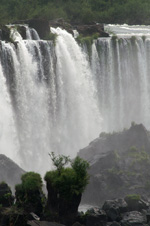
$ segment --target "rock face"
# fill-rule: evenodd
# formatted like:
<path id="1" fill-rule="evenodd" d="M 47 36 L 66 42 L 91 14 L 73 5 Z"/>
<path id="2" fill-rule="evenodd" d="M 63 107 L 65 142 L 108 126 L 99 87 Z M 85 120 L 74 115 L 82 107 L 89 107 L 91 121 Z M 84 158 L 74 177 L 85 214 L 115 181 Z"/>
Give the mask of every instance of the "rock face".
<path id="1" fill-rule="evenodd" d="M 72 197 L 68 199 L 60 194 L 58 196 L 58 192 L 56 188 L 54 190 L 53 186 L 50 181 L 47 181 L 47 185 L 48 197 L 46 208 L 51 214 L 50 219 L 57 220 L 58 220 L 64 224 L 68 225 L 72 225 L 70 224 L 73 223 L 77 215 L 78 211 L 78 207 L 80 203 L 81 199 L 81 194 L 76 194 L 72 195 Z M 57 219 L 56 217 L 57 215 Z"/>
<path id="2" fill-rule="evenodd" d="M 0 154 L 0 182 L 5 181 L 8 185 L 12 187 L 13 190 L 14 188 L 14 186 L 19 183 L 20 183 L 20 181 L 21 175 L 25 173 L 26 172 L 22 169 L 15 163 L 10 159 L 4 155 L 2 154 Z"/>
<path id="3" fill-rule="evenodd" d="M 129 194 L 140 194 L 144 196 L 150 196 L 150 132 L 146 130 L 144 126 L 142 124 L 138 125 L 132 125 L 131 128 L 120 133 L 116 133 L 110 134 L 101 133 L 99 138 L 90 143 L 89 146 L 79 151 L 79 156 L 89 161 L 91 165 L 89 172 L 91 176 L 90 178 L 90 182 L 83 196 L 82 203 L 87 203 L 99 205 L 103 203 L 105 200 L 115 198 L 120 198 L 125 196 Z"/>
<path id="4" fill-rule="evenodd" d="M 108 32 L 107 34 L 104 30 L 104 28 L 103 24 L 97 24 L 95 23 L 91 25 L 74 25 L 74 29 L 75 29 L 80 33 L 78 34 L 82 34 L 84 36 L 89 36 L 95 33 L 98 33 L 100 37 L 109 37 Z"/>
<path id="5" fill-rule="evenodd" d="M 73 34 L 73 30 L 77 30 L 79 33 L 80 34 L 84 36 L 90 36 L 96 33 L 100 36 L 98 37 L 108 37 L 109 35 L 104 30 L 104 25 L 95 23 L 89 25 L 83 24 L 80 25 L 70 24 L 65 21 L 61 18 L 59 18 L 51 21 L 36 19 L 27 20 L 23 21 L 18 21 L 14 23 L 17 24 L 28 24 L 29 26 L 30 27 L 35 29 L 38 33 L 41 39 L 46 39 L 46 38 L 50 32 L 50 27 L 54 27 L 55 28 L 59 27 L 66 30 L 70 33 Z"/>

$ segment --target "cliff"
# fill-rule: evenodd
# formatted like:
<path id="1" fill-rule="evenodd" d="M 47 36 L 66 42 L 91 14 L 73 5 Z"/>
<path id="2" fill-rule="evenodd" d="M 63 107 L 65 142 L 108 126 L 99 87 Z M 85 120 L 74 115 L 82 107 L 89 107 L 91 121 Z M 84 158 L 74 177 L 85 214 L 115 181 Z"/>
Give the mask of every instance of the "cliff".
<path id="1" fill-rule="evenodd" d="M 107 199 L 121 198 L 129 194 L 140 194 L 146 197 L 150 195 L 150 134 L 142 124 L 138 125 L 132 125 L 129 129 L 119 133 L 108 134 L 102 133 L 99 138 L 90 143 L 89 146 L 79 151 L 79 156 L 89 161 L 91 165 L 90 171 L 89 172 L 91 176 L 90 178 L 90 182 L 84 194 L 82 202 L 85 203 L 90 203 L 99 205 L 103 203 Z"/>

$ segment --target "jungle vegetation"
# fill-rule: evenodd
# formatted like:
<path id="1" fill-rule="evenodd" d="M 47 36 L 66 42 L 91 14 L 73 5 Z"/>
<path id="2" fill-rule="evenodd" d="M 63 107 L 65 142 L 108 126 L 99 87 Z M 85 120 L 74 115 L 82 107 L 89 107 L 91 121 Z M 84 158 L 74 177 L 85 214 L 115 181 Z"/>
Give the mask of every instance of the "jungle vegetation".
<path id="1" fill-rule="evenodd" d="M 62 18 L 67 21 L 73 23 L 89 23 L 93 22 L 106 23 L 116 23 L 123 24 L 121 23 L 136 24 L 150 24 L 150 1 L 146 0 L 74 0 L 15 0 L 0 0 L 0 24 L 12 23 L 21 20 L 32 19 L 32 18 L 52 20 L 58 18 Z"/>

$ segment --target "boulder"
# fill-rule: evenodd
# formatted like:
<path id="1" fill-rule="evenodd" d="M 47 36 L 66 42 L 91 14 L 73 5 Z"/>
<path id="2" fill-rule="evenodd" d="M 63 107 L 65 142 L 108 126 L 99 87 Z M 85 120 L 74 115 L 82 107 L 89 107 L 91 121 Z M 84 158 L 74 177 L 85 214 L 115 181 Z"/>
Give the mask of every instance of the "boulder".
<path id="1" fill-rule="evenodd" d="M 105 211 L 100 209 L 96 207 L 89 209 L 86 213 L 86 226 L 105 226 L 107 222 L 107 216 Z"/>
<path id="2" fill-rule="evenodd" d="M 77 30 L 79 33 L 80 34 L 82 34 L 84 36 L 90 36 L 96 33 L 100 34 L 99 35 L 99 37 L 109 37 L 109 34 L 104 31 L 104 27 L 103 24 L 99 24 L 95 23 L 94 24 L 88 25 L 74 25 L 74 27 L 73 28 Z"/>
<path id="3" fill-rule="evenodd" d="M 124 213 L 123 215 L 123 219 L 121 221 L 121 225 L 124 226 L 130 225 L 130 226 L 134 225 L 132 226 L 145 226 L 147 221 L 146 218 L 146 216 L 140 212 L 136 211 L 132 211 L 130 212 Z"/>
<path id="4" fill-rule="evenodd" d="M 143 210 L 148 209 L 149 206 L 147 202 L 141 199 L 139 195 L 129 195 L 125 197 L 125 200 L 128 206 L 128 211 L 143 211 L 141 210 L 145 209 Z"/>
<path id="5" fill-rule="evenodd" d="M 127 204 L 125 200 L 120 198 L 121 199 L 109 200 L 105 201 L 104 205 L 103 205 L 102 209 L 106 211 L 106 212 L 112 208 L 116 209 L 116 211 L 117 209 L 119 213 L 123 213 L 127 211 Z"/>

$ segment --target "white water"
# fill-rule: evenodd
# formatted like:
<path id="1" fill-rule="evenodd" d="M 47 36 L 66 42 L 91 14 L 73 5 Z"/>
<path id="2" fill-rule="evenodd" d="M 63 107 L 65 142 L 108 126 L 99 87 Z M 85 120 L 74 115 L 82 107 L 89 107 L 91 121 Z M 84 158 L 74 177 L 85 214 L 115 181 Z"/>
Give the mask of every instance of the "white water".
<path id="1" fill-rule="evenodd" d="M 125 127 L 129 127 L 132 121 L 143 124 L 150 129 L 150 80 L 149 76 L 150 46 L 149 27 L 140 29 L 140 35 L 133 37 L 130 35 L 138 31 L 135 28 L 124 25 L 120 29 L 119 26 L 109 25 L 110 30 L 113 26 L 113 31 L 120 37 L 100 38 L 93 43 L 90 58 L 88 55 L 86 46 L 82 49 L 77 43 L 71 34 L 59 28 L 50 30 L 57 35 L 55 47 L 52 42 L 40 40 L 37 33 L 26 26 L 26 32 L 27 40 L 23 40 L 17 30 L 12 28 L 11 38 L 17 42 L 16 47 L 12 44 L 1 41 L 0 49 L 1 53 L 0 58 L 0 114 L 1 112 L 0 123 L 1 130 L 0 137 L 0 153 L 4 153 L 18 163 L 26 170 L 33 170 L 38 171 L 44 174 L 46 170 L 50 169 L 50 161 L 48 153 L 52 151 L 74 157 L 78 151 L 98 136 L 100 132 L 105 131 L 109 132 L 121 130 Z M 123 27 L 128 31 L 125 36 L 122 31 Z"/>
<path id="2" fill-rule="evenodd" d="M 13 83 L 14 89 L 11 94 L 15 104 L 9 103 L 9 108 L 15 111 L 15 124 L 13 127 L 18 131 L 17 139 L 19 146 L 17 158 L 13 154 L 9 155 L 26 170 L 35 170 L 43 173 L 50 168 L 51 163 L 49 158 L 48 153 L 52 151 L 74 157 L 79 150 L 87 145 L 90 141 L 98 136 L 101 125 L 101 119 L 98 107 L 98 100 L 96 96 L 90 65 L 81 49 L 71 35 L 60 29 L 53 29 L 53 33 L 58 35 L 55 48 L 51 42 L 37 40 L 35 41 L 31 40 L 31 33 L 27 30 L 27 40 L 23 40 L 15 28 L 12 28 L 11 37 L 15 41 L 17 41 L 17 49 L 10 47 L 11 63 L 11 69 L 7 71 L 6 76 L 7 78 L 13 68 Z M 5 69 L 5 62 L 10 59 L 6 55 L 2 65 Z M 10 45 L 3 42 L 4 45 Z"/>
<path id="3" fill-rule="evenodd" d="M 99 105 L 103 120 L 102 130 L 110 132 L 111 131 L 119 131 L 130 126 L 131 122 L 142 123 L 150 130 L 150 76 L 149 72 L 150 48 L 150 26 L 139 26 L 117 25 L 107 25 L 105 30 L 109 30 L 110 34 L 114 33 L 117 36 L 112 36 L 112 38 L 100 38 L 92 45 L 92 66 L 99 97 Z"/>
<path id="4" fill-rule="evenodd" d="M 98 109 L 98 100 L 96 96 L 89 63 L 86 59 L 86 57 L 72 36 L 65 31 L 66 30 L 56 29 L 52 29 L 52 32 L 58 34 L 56 48 L 55 48 L 57 59 L 56 69 L 57 85 L 57 89 L 58 89 L 56 94 L 58 111 L 57 112 L 56 123 L 54 127 L 55 128 L 54 132 L 55 136 L 54 140 L 56 140 L 57 146 L 55 144 L 56 152 L 63 153 L 67 155 L 74 157 L 78 150 L 84 147 L 88 144 L 90 140 L 96 138 L 99 133 L 101 125 L 101 120 L 100 113 Z"/>
<path id="5" fill-rule="evenodd" d="M 5 78 L 3 70 L 1 64 L 0 65 L 0 153 L 4 154 L 7 156 L 8 156 L 13 159 L 16 159 L 19 149 L 19 143 L 18 143 L 16 127 L 15 128 L 14 114 L 10 97 L 6 83 L 6 78 Z M 4 54 L 6 54 L 7 51 L 9 51 L 10 47 L 8 44 L 3 45 L 2 43 L 2 49 Z M 19 164 L 19 160 L 18 158 L 18 162 Z"/>

